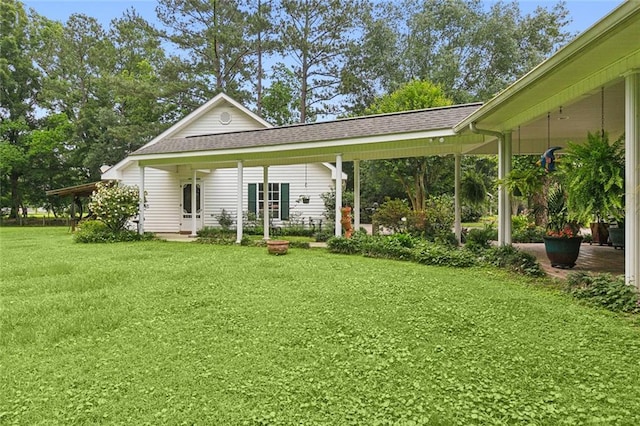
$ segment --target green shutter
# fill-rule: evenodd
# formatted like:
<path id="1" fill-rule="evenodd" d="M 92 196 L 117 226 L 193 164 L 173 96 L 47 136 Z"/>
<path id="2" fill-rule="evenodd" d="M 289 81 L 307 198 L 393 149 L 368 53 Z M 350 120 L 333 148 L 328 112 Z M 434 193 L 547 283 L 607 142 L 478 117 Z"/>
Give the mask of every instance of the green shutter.
<path id="1" fill-rule="evenodd" d="M 255 214 L 258 214 L 257 209 L 257 186 L 255 183 L 252 183 L 248 184 L 248 211 Z"/>
<path id="2" fill-rule="evenodd" d="M 289 211 L 290 205 L 289 198 L 290 200 L 289 193 L 289 183 L 280 183 L 281 211 L 281 220 L 289 220 Z"/>

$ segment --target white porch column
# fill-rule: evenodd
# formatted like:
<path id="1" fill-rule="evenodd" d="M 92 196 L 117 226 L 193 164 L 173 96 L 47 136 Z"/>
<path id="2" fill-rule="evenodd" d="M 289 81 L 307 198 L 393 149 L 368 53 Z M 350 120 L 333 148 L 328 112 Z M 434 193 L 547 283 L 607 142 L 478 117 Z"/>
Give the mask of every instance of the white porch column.
<path id="1" fill-rule="evenodd" d="M 360 189 L 360 160 L 354 160 L 354 215 L 354 230 L 357 231 L 360 229 L 361 210 Z"/>
<path id="2" fill-rule="evenodd" d="M 236 239 L 236 243 L 240 245 L 243 235 L 243 162 L 238 160 L 237 167 L 237 200 L 236 223 L 237 235 Z"/>
<path id="3" fill-rule="evenodd" d="M 462 226 L 461 225 L 461 157 L 461 153 L 456 153 L 454 156 L 455 160 L 454 185 L 454 212 L 455 216 L 454 223 L 454 230 L 455 236 L 458 242 L 461 243 Z"/>
<path id="4" fill-rule="evenodd" d="M 505 213 L 504 218 L 504 229 L 503 233 L 504 241 L 504 245 L 510 245 L 512 242 L 512 222 L 511 195 L 506 185 L 504 188 L 504 209 Z M 504 133 L 504 161 L 503 178 L 510 174 L 512 166 L 512 131 L 508 131 Z"/>
<path id="5" fill-rule="evenodd" d="M 505 226 L 508 206 L 506 206 L 506 189 L 505 185 L 499 185 L 498 190 L 498 245 L 502 246 L 507 244 L 505 234 Z M 505 178 L 506 174 L 505 172 L 506 168 L 506 157 L 505 140 L 504 135 L 498 138 L 498 179 L 500 180 Z"/>
<path id="6" fill-rule="evenodd" d="M 625 250 L 625 282 L 640 289 L 640 163 L 640 69 L 625 76 Z"/>
<path id="7" fill-rule="evenodd" d="M 193 169 L 191 192 L 191 209 L 192 223 L 191 236 L 194 237 L 197 235 L 197 171 Z"/>
<path id="8" fill-rule="evenodd" d="M 138 231 L 140 235 L 144 234 L 144 220 L 145 220 L 144 216 L 145 196 L 145 166 L 139 166 L 139 214 Z"/>
<path id="9" fill-rule="evenodd" d="M 269 183 L 268 176 L 268 166 L 263 166 L 263 192 L 265 196 L 263 211 L 263 238 L 265 241 L 270 239 L 269 232 L 270 232 L 269 225 L 269 220 L 270 212 L 268 206 L 268 181 Z M 256 204 L 258 201 L 256 198 Z"/>
<path id="10" fill-rule="evenodd" d="M 339 238 L 342 234 L 341 221 L 342 193 L 342 155 L 338 154 L 336 157 L 336 168 L 335 191 L 335 199 L 336 203 L 335 208 L 335 236 Z"/>

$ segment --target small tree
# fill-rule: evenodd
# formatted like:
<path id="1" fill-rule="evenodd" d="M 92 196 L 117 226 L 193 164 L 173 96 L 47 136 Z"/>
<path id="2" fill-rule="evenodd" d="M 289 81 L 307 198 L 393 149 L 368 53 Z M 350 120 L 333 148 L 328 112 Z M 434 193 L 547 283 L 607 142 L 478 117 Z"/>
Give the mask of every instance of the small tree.
<path id="1" fill-rule="evenodd" d="M 128 220 L 138 215 L 139 211 L 139 191 L 137 186 L 129 186 L 116 183 L 106 182 L 101 182 L 96 185 L 96 189 L 93 193 L 89 204 L 89 208 L 96 218 L 101 221 L 114 233 L 123 230 Z"/>

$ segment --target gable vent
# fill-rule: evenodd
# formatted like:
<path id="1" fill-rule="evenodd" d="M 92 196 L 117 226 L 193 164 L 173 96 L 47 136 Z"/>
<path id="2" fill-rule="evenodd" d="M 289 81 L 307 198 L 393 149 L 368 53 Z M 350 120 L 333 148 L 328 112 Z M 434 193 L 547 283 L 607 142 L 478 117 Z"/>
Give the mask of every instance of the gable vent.
<path id="1" fill-rule="evenodd" d="M 221 124 L 225 125 L 229 124 L 232 120 L 232 118 L 231 114 L 227 111 L 223 111 L 220 115 L 219 120 Z"/>

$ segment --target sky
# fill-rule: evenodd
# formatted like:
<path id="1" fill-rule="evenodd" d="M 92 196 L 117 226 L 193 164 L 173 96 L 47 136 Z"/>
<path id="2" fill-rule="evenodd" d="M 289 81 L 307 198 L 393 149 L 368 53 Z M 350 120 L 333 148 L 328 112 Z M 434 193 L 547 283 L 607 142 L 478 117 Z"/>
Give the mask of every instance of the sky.
<path id="1" fill-rule="evenodd" d="M 156 0 L 22 0 L 27 8 L 32 8 L 40 14 L 50 19 L 65 21 L 72 13 L 82 13 L 97 19 L 107 28 L 111 19 L 120 17 L 127 8 L 134 7 L 138 13 L 147 20 L 151 22 L 155 21 L 155 14 Z M 566 4 L 572 21 L 566 28 L 573 33 L 581 33 L 605 16 L 624 1 L 618 0 L 567 0 Z M 537 6 L 552 7 L 558 1 L 544 0 L 521 0 L 520 4 L 521 12 L 526 13 L 533 11 Z M 488 0 L 484 1 L 489 5 L 495 2 Z"/>

